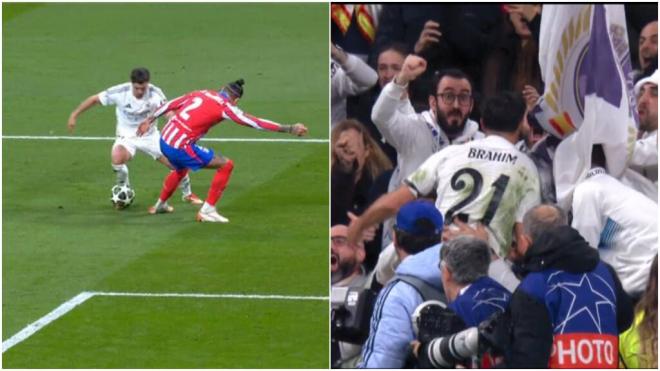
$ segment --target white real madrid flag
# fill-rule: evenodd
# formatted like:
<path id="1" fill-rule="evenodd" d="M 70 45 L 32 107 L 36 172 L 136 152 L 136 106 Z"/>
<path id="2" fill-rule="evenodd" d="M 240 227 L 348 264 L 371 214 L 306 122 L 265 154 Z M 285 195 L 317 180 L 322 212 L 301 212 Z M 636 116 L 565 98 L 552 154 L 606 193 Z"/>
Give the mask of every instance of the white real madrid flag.
<path id="1" fill-rule="evenodd" d="M 567 210 L 570 206 L 574 187 L 584 178 L 591 165 L 591 150 L 593 144 L 602 144 L 606 155 L 608 172 L 618 178 L 625 170 L 633 148 L 636 135 L 636 113 L 634 106 L 633 85 L 624 9 L 623 5 L 578 4 L 572 5 L 544 5 L 542 14 L 539 47 L 539 61 L 545 86 L 545 92 L 532 112 L 544 129 L 563 140 L 558 147 L 554 159 L 554 172 L 558 203 Z"/>

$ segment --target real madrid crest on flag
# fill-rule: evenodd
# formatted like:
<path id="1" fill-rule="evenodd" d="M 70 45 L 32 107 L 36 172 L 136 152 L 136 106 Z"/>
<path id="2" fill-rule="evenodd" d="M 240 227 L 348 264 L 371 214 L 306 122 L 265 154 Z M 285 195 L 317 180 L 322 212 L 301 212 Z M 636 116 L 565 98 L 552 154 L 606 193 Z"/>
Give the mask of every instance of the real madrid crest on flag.
<path id="1" fill-rule="evenodd" d="M 539 47 L 539 62 L 545 86 L 545 92 L 532 112 L 544 129 L 558 138 L 565 139 L 558 148 L 554 169 L 558 201 L 565 206 L 570 202 L 574 185 L 586 176 L 591 164 L 591 149 L 593 144 L 602 144 L 607 158 L 607 169 L 610 174 L 617 177 L 623 172 L 632 153 L 636 132 L 636 115 L 634 107 L 633 85 L 625 16 L 623 5 L 584 4 L 580 5 L 546 5 L 543 9 Z"/>

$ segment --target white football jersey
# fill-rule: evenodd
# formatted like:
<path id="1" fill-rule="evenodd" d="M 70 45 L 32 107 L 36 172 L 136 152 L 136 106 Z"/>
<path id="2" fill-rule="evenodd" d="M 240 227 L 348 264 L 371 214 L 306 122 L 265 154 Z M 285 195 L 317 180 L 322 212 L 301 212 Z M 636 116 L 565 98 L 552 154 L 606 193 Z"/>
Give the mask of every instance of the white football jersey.
<path id="1" fill-rule="evenodd" d="M 500 257 L 506 257 L 510 249 L 515 222 L 521 222 L 525 213 L 534 206 L 540 203 L 540 185 L 537 169 L 530 159 L 504 138 L 494 135 L 460 145 L 451 145 L 429 157 L 420 167 L 407 178 L 405 182 L 418 197 L 425 197 L 437 192 L 436 206 L 444 215 L 446 224 L 451 223 L 453 217 L 464 215 L 469 222 L 482 222 L 500 247 L 497 253 Z"/>
<path id="2" fill-rule="evenodd" d="M 112 105 L 116 105 L 116 112 L 117 120 L 116 135 L 119 137 L 135 137 L 138 125 L 159 107 L 167 102 L 167 100 L 161 89 L 154 85 L 150 84 L 143 97 L 139 99 L 134 96 L 132 90 L 132 83 L 128 82 L 111 87 L 98 94 L 99 100 L 103 106 Z M 155 124 L 150 131 L 144 135 L 151 134 L 155 128 Z"/>
<path id="3" fill-rule="evenodd" d="M 651 264 L 658 251 L 658 205 L 640 193 L 624 185 L 601 168 L 594 168 L 587 173 L 587 178 L 575 187 L 572 204 L 573 214 L 572 226 L 588 241 L 591 246 L 598 249 L 601 259 L 612 266 L 617 273 L 626 292 L 640 294 L 645 288 Z"/>

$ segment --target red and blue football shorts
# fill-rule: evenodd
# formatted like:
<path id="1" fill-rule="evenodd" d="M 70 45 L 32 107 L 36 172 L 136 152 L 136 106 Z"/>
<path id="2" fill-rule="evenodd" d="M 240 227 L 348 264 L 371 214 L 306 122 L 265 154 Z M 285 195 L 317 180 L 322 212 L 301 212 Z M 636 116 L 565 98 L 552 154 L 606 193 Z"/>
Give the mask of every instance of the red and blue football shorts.
<path id="1" fill-rule="evenodd" d="M 195 171 L 205 167 L 214 157 L 214 150 L 199 146 L 194 143 L 187 144 L 180 148 L 176 148 L 169 145 L 161 138 L 160 141 L 160 149 L 163 154 L 175 168 L 176 170 L 180 170 L 187 168 Z"/>

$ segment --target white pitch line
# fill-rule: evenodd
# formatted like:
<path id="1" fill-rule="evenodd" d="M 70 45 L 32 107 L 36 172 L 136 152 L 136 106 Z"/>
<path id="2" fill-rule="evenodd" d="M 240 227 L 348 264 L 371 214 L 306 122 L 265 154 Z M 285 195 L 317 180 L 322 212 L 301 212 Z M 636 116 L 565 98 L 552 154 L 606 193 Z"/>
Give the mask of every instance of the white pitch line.
<path id="1" fill-rule="evenodd" d="M 25 340 L 52 322 L 56 320 L 87 300 L 95 296 L 126 297 L 169 297 L 192 298 L 215 298 L 271 300 L 303 300 L 328 301 L 330 297 L 318 296 L 273 295 L 249 294 L 215 294 L 193 293 L 141 293 L 119 292 L 83 292 L 62 304 L 52 311 L 26 327 L 2 343 L 2 354 L 17 344 Z"/>
<path id="2" fill-rule="evenodd" d="M 137 297 L 171 297 L 194 298 L 218 298 L 241 299 L 278 300 L 307 300 L 326 301 L 330 298 L 322 296 L 302 296 L 280 295 L 245 294 L 216 294 L 194 293 L 140 293 L 118 292 L 93 292 L 94 295 L 103 296 Z"/>
<path id="3" fill-rule="evenodd" d="M 218 142 L 259 142 L 289 143 L 328 143 L 329 139 L 292 139 L 270 138 L 204 138 L 199 141 Z M 10 135 L 3 135 L 1 139 L 24 140 L 66 140 L 89 141 L 108 141 L 115 140 L 115 137 L 98 137 L 90 136 L 92 137 L 72 136 L 32 136 Z"/>
<path id="4" fill-rule="evenodd" d="M 2 342 L 2 354 L 15 345 L 23 341 L 52 322 L 56 320 L 87 300 L 95 295 L 89 292 L 83 292 L 59 306 L 51 312 L 30 324 L 7 340 Z"/>

